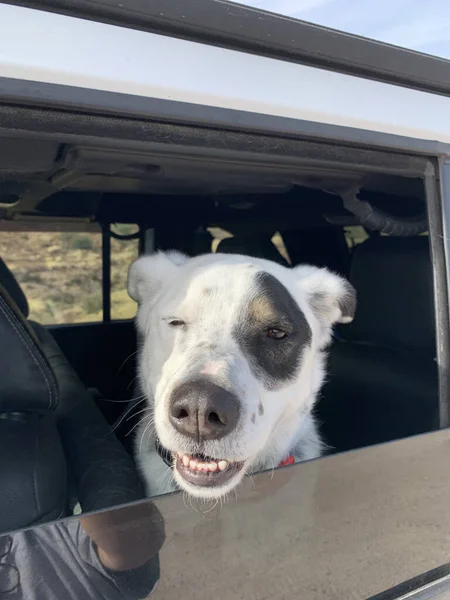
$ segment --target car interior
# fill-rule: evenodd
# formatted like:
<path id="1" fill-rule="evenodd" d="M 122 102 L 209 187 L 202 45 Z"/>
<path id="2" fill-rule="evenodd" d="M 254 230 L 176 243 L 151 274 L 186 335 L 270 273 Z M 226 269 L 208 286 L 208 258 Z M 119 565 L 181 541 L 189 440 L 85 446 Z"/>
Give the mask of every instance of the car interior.
<path id="1" fill-rule="evenodd" d="M 349 165 L 339 170 L 328 162 L 322 164 L 286 165 L 271 168 L 265 161 L 223 160 L 188 153 L 170 154 L 110 148 L 106 146 L 1 137 L 0 142 L 0 302 L 0 422 L 1 468 L 0 530 L 22 527 L 83 511 L 95 510 L 143 498 L 143 489 L 133 465 L 132 436 L 142 398 L 136 397 L 136 355 L 138 348 L 133 319 L 111 317 L 111 240 L 119 239 L 135 240 L 139 252 L 175 249 L 193 256 L 209 252 L 246 254 L 275 261 L 289 268 L 304 263 L 328 268 L 347 277 L 358 293 L 356 319 L 349 325 L 336 327 L 329 355 L 328 377 L 315 409 L 328 453 L 347 451 L 436 430 L 439 426 L 439 402 L 436 351 L 433 271 L 428 232 L 417 228 L 409 235 L 389 235 L 362 225 L 360 218 L 345 208 L 341 192 L 351 183 L 358 182 L 358 198 L 377 210 L 408 223 L 427 213 L 424 179 Z M 24 230 L 29 233 L 45 231 L 96 231 L 101 238 L 102 317 L 93 322 L 38 323 L 30 313 L 27 295 L 30 280 L 12 267 L 14 259 L 9 238 Z M 134 226 L 133 233 L 116 234 L 114 224 Z M 36 257 L 35 270 L 49 258 L 50 254 Z M 59 294 L 57 279 L 51 293 Z"/>

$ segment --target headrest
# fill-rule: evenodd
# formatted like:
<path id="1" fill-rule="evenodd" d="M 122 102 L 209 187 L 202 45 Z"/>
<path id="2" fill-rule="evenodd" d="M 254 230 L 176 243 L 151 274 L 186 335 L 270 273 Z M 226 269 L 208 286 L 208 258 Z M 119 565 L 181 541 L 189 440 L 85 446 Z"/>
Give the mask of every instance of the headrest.
<path id="1" fill-rule="evenodd" d="M 225 238 L 219 242 L 216 252 L 224 253 L 248 255 L 254 257 L 273 261 L 287 267 L 291 266 L 287 262 L 281 255 L 269 237 L 249 236 L 237 236 L 230 238 Z"/>
<path id="2" fill-rule="evenodd" d="M 2 259 L 0 257 L 0 283 L 6 290 L 24 316 L 28 318 L 29 310 L 28 302 L 22 289 L 13 274 Z"/>
<path id="3" fill-rule="evenodd" d="M 5 289 L 0 284 L 0 413 L 49 410 L 53 409 L 57 406 L 58 398 L 58 392 L 57 383 L 53 372 L 41 348 L 37 338 L 22 314 Z"/>
<path id="4" fill-rule="evenodd" d="M 428 237 L 420 236 L 407 238 L 379 236 L 369 239 L 355 248 L 349 279 L 357 291 L 358 303 L 354 321 L 342 329 L 343 336 L 354 341 L 363 341 L 406 350 L 427 352 L 435 356 L 435 329 L 433 279 Z"/>

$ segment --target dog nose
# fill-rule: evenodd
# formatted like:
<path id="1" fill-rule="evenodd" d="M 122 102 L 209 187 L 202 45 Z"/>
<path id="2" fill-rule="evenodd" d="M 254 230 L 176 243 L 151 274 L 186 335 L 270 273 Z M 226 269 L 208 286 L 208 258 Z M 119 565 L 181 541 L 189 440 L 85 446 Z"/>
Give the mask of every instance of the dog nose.
<path id="1" fill-rule="evenodd" d="M 173 392 L 170 402 L 169 414 L 171 422 L 177 431 L 194 439 L 198 442 L 204 440 L 219 439 L 227 435 L 236 427 L 239 417 L 239 400 L 234 394 L 219 386 L 209 381 L 199 381 L 187 382 L 181 385 Z"/>

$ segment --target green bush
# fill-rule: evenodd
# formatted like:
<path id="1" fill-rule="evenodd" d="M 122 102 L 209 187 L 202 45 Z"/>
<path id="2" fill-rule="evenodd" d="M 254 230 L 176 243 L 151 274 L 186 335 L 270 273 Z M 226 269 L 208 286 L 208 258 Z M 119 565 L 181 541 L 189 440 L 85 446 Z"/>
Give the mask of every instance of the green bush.
<path id="1" fill-rule="evenodd" d="M 102 308 L 102 298 L 100 293 L 92 294 L 83 299 L 82 305 L 83 309 L 86 313 L 91 314 L 99 312 Z"/>
<path id="2" fill-rule="evenodd" d="M 18 273 L 18 277 L 22 283 L 34 283 L 38 284 L 42 283 L 42 279 L 40 273 L 33 271 L 26 271 Z"/>
<path id="3" fill-rule="evenodd" d="M 94 245 L 91 237 L 87 235 L 81 234 L 73 237 L 70 243 L 70 248 L 74 250 L 92 250 Z"/>

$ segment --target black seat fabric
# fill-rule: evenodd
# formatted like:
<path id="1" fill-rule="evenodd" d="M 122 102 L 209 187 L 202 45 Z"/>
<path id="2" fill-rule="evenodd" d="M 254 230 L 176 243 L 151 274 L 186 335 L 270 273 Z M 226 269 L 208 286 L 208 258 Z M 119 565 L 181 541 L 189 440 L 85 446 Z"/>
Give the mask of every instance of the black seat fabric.
<path id="1" fill-rule="evenodd" d="M 51 334 L 46 328 L 39 324 L 25 320 L 21 314 L 23 322 L 39 347 L 58 389 L 59 400 L 53 411 L 73 488 L 73 501 L 79 501 L 83 511 L 97 510 L 141 499 L 145 495 L 143 487 L 130 457 L 113 433 L 95 403 L 93 398 L 81 382 Z M 23 293 L 10 272 L 8 277 L 4 277 L 6 266 L 3 262 L 0 272 L 0 283 L 6 283 L 14 295 L 18 298 L 18 290 Z M 15 379 L 8 379 L 14 407 L 20 391 L 19 382 Z M 0 350 L 3 355 L 4 341 L 0 336 Z"/>
<path id="2" fill-rule="evenodd" d="M 356 315 L 353 323 L 340 329 L 341 341 L 335 342 L 330 352 L 328 381 L 316 409 L 325 440 L 334 450 L 341 451 L 401 438 L 437 429 L 439 425 L 439 404 L 436 353 L 432 268 L 427 237 L 399 238 L 380 236 L 366 241 L 355 250 L 349 279 L 357 290 L 358 300 Z"/>
<path id="3" fill-rule="evenodd" d="M 230 238 L 225 238 L 219 242 L 216 252 L 218 253 L 241 254 L 273 261 L 278 263 L 284 266 L 289 267 L 288 263 L 278 250 L 271 240 L 269 235 L 252 235 L 244 236 L 240 235 Z"/>
<path id="4" fill-rule="evenodd" d="M 28 319 L 29 312 L 29 308 L 27 299 L 22 289 L 14 276 L 1 257 L 0 258 L 0 282 L 11 298 L 17 306 L 24 317 Z"/>
<path id="5" fill-rule="evenodd" d="M 369 239 L 356 248 L 351 268 L 350 280 L 358 292 L 358 306 L 354 321 L 348 326 L 342 328 L 342 335 L 347 339 L 355 342 L 359 341 L 422 353 L 427 356 L 435 356 L 435 331 L 433 279 L 428 237 L 422 236 L 403 238 L 380 236 Z"/>
<path id="6" fill-rule="evenodd" d="M 345 233 L 342 227 L 333 227 L 318 227 L 295 231 L 283 231 L 282 235 L 293 266 L 300 264 L 309 264 L 320 267 L 324 267 L 344 276 L 348 277 L 350 265 L 350 252 L 345 237 Z"/>
<path id="7" fill-rule="evenodd" d="M 54 414 L 58 404 L 58 388 L 56 379 L 36 337 L 16 305 L 4 288 L 0 285 L 0 478 L 0 531 L 4 532 L 52 520 L 64 515 L 67 511 L 66 465 Z"/>

